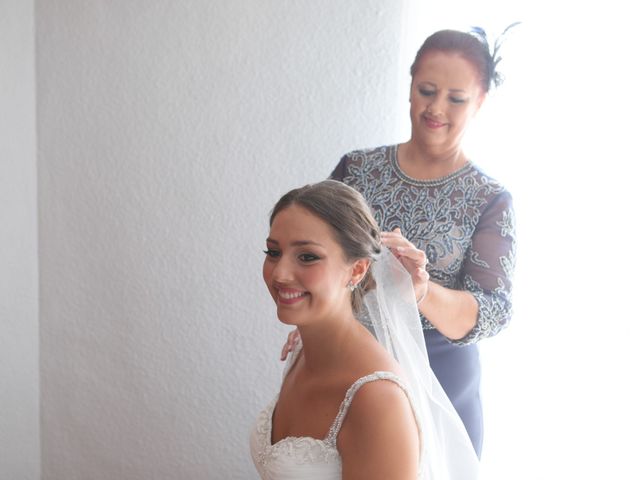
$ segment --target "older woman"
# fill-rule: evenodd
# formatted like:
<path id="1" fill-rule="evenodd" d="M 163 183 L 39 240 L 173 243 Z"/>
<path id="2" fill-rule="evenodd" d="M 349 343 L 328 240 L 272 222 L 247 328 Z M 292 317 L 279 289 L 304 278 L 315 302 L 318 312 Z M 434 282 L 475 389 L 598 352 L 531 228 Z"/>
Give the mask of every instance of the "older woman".
<path id="1" fill-rule="evenodd" d="M 511 315 L 511 288 L 515 249 L 514 224 L 511 195 L 501 184 L 481 171 L 462 150 L 461 143 L 468 126 L 481 107 L 491 86 L 499 83 L 495 55 L 477 35 L 444 29 L 429 36 L 418 51 L 411 69 L 412 79 L 410 93 L 411 138 L 406 143 L 350 152 L 343 157 L 330 177 L 343 182 L 362 192 L 383 231 L 383 243 L 392 250 L 412 276 L 431 366 L 464 423 L 479 457 L 482 448 L 483 426 L 480 392 L 480 366 L 477 340 L 497 334 L 509 322 Z"/>

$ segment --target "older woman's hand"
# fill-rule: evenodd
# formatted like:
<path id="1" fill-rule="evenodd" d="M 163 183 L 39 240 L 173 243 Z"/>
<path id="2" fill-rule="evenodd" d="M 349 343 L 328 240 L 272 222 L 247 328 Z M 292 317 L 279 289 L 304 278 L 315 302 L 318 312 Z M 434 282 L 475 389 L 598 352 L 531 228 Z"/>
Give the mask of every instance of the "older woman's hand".
<path id="1" fill-rule="evenodd" d="M 425 269 L 428 262 L 425 252 L 419 249 L 403 236 L 400 229 L 396 228 L 391 232 L 381 232 L 382 243 L 390 249 L 390 250 L 402 264 L 411 276 L 417 303 L 420 304 L 427 294 L 429 286 L 429 275 Z"/>
<path id="2" fill-rule="evenodd" d="M 300 335 L 297 328 L 291 331 L 288 335 L 287 340 L 285 344 L 282 349 L 281 356 L 281 361 L 286 360 L 289 353 L 293 351 L 295 347 L 300 340 Z"/>

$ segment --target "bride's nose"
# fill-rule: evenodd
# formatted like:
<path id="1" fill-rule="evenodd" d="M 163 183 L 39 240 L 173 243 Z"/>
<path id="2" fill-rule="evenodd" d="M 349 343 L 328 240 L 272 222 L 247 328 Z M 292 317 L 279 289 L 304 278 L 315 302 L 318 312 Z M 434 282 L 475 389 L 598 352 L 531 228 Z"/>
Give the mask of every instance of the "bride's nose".
<path id="1" fill-rule="evenodd" d="M 294 278 L 293 271 L 293 265 L 291 265 L 291 261 L 284 256 L 280 257 L 273 267 L 271 274 L 272 280 L 278 283 L 285 283 L 290 281 Z"/>

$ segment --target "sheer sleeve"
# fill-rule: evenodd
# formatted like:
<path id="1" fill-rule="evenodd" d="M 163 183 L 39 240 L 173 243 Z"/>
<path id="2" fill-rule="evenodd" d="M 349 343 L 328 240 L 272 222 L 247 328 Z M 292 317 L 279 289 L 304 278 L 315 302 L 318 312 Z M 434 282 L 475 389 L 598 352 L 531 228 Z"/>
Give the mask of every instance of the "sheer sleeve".
<path id="1" fill-rule="evenodd" d="M 495 335 L 507 325 L 512 316 L 512 281 L 515 262 L 515 221 L 511 196 L 508 191 L 502 191 L 487 207 L 483 213 L 471 239 L 471 245 L 465 256 L 459 279 L 461 283 L 460 288 L 470 292 L 475 298 L 479 306 L 478 318 L 475 327 L 464 337 L 454 342 L 462 345 L 476 342 L 481 339 Z"/>
<path id="2" fill-rule="evenodd" d="M 333 180 L 339 181 L 343 181 L 346 175 L 348 155 L 344 155 L 334 169 L 331 174 L 329 178 Z"/>

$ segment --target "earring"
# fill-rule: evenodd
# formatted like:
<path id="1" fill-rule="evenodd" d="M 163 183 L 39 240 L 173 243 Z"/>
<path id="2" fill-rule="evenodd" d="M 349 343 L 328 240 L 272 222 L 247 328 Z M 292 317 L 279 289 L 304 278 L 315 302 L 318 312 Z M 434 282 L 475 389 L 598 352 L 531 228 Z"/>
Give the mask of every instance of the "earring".
<path id="1" fill-rule="evenodd" d="M 351 280 L 348 283 L 347 287 L 349 288 L 352 293 L 356 288 L 356 284 L 355 286 Z"/>

